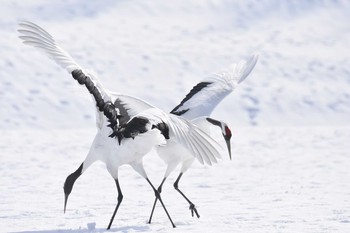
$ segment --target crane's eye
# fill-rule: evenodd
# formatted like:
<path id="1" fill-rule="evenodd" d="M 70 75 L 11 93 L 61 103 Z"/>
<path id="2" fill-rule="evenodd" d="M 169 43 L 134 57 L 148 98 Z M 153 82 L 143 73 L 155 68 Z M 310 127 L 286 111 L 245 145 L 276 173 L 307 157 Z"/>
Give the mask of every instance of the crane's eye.
<path id="1" fill-rule="evenodd" d="M 230 139 L 232 135 L 231 133 L 231 129 L 230 131 L 229 127 L 226 126 L 225 129 L 225 136 Z"/>

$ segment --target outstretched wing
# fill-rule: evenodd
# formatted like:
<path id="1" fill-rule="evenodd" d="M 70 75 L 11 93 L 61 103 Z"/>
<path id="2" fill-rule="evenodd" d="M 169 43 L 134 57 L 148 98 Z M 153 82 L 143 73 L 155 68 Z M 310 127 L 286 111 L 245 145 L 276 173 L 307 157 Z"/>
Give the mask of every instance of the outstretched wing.
<path id="1" fill-rule="evenodd" d="M 208 134 L 203 131 L 197 126 L 184 118 L 175 116 L 170 114 L 169 116 L 171 120 L 168 124 L 169 124 L 169 131 L 172 136 L 181 144 L 185 146 L 192 154 L 192 155 L 198 159 L 200 163 L 204 164 L 205 163 L 210 165 L 217 162 L 217 158 L 221 158 L 220 151 L 220 145 L 212 138 Z"/>
<path id="2" fill-rule="evenodd" d="M 101 128 L 103 123 L 103 107 L 100 102 L 106 103 L 111 101 L 109 94 L 99 81 L 96 76 L 80 67 L 66 51 L 62 49 L 52 36 L 41 27 L 31 22 L 27 21 L 23 21 L 19 23 L 18 33 L 22 34 L 18 37 L 23 40 L 23 43 L 37 48 L 41 50 L 63 68 L 67 70 L 80 84 L 85 84 L 89 91 L 92 95 L 99 109 L 97 112 L 97 117 L 96 119 L 98 128 Z M 89 78 L 91 82 L 88 85 L 87 82 Z"/>
<path id="3" fill-rule="evenodd" d="M 219 144 L 212 138 L 204 132 L 197 126 L 188 120 L 178 116 L 164 112 L 159 109 L 155 108 L 151 108 L 142 112 L 133 118 L 146 119 L 152 125 L 152 129 L 157 127 L 161 132 L 164 135 L 165 139 L 169 139 L 176 143 L 178 143 L 185 147 L 187 150 L 203 164 L 204 162 L 210 165 L 217 162 L 217 158 L 221 158 L 220 152 L 221 148 Z"/>
<path id="4" fill-rule="evenodd" d="M 256 65 L 258 58 L 258 54 L 254 54 L 246 61 L 242 61 L 237 64 L 237 63 L 232 64 L 228 67 L 224 69 L 220 72 L 213 74 L 203 80 L 191 89 L 191 90 L 181 102 L 170 112 L 173 114 L 184 117 L 188 119 L 193 119 L 202 116 L 209 116 L 215 108 L 222 100 L 225 97 L 233 91 L 239 83 L 246 79 Z"/>
<path id="5" fill-rule="evenodd" d="M 111 92 L 111 96 L 113 100 L 115 107 L 119 109 L 121 117 L 119 120 L 120 125 L 122 125 L 128 122 L 131 118 L 147 109 L 154 108 L 152 105 L 138 98 L 131 96 L 117 93 Z"/>

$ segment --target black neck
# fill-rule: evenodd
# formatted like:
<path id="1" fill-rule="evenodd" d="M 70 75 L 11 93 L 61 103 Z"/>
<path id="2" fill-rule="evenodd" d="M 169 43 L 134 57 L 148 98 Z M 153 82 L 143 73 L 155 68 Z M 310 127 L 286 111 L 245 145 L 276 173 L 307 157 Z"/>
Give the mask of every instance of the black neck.
<path id="1" fill-rule="evenodd" d="M 83 162 L 76 171 L 71 174 L 67 177 L 65 182 L 64 185 L 64 191 L 66 195 L 69 195 L 71 193 L 74 183 L 82 173 L 83 166 Z"/>

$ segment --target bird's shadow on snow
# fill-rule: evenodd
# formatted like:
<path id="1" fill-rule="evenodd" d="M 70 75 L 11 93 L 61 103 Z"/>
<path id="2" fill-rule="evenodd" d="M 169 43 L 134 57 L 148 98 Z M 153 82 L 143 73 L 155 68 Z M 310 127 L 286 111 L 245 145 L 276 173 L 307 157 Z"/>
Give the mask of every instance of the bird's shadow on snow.
<path id="1" fill-rule="evenodd" d="M 106 230 L 106 228 L 92 229 L 86 229 L 88 228 L 82 229 L 69 229 L 51 230 L 47 230 L 29 231 L 11 232 L 12 233 L 92 233 L 111 232 L 125 232 L 125 233 L 130 231 L 135 232 L 143 232 L 148 231 L 151 229 L 147 226 L 129 226 L 127 227 L 111 228 L 110 230 Z"/>

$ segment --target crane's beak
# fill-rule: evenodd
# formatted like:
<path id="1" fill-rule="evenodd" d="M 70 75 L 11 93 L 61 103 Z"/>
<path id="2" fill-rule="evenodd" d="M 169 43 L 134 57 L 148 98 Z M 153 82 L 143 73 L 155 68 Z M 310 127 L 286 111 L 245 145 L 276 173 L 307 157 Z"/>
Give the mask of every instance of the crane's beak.
<path id="1" fill-rule="evenodd" d="M 231 153 L 231 148 L 230 139 L 225 139 L 228 151 L 229 152 L 229 156 L 230 160 L 232 160 Z"/>
<path id="2" fill-rule="evenodd" d="M 66 212 L 66 208 L 67 202 L 69 195 L 70 194 L 65 194 L 64 208 L 64 214 Z"/>

